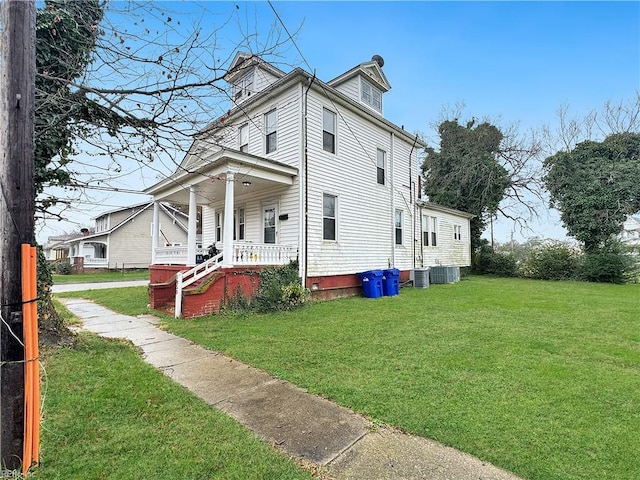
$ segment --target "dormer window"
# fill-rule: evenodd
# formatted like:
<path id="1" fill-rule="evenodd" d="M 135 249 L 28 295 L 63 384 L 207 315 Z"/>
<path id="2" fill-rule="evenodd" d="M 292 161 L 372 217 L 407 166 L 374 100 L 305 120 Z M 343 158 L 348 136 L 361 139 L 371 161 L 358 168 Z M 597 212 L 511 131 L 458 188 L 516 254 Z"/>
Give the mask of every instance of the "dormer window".
<path id="1" fill-rule="evenodd" d="M 368 82 L 363 78 L 361 78 L 361 101 L 373 108 L 377 111 L 381 113 L 382 111 L 382 95 L 381 91 Z"/>
<path id="2" fill-rule="evenodd" d="M 241 78 L 238 83 L 234 84 L 234 100 L 238 100 L 244 97 L 250 96 L 252 92 L 253 93 L 254 73 L 252 70 L 251 72 Z"/>

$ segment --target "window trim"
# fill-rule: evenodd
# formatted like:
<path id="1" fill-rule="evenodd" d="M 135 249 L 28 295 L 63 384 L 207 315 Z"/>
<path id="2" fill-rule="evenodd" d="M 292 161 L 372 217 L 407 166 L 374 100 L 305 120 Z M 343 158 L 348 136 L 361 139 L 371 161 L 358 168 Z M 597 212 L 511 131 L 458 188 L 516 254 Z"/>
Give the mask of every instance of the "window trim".
<path id="1" fill-rule="evenodd" d="M 437 244 L 437 236 L 438 224 L 437 217 L 431 216 L 431 223 L 430 227 L 431 239 L 431 246 L 436 248 Z"/>
<path id="2" fill-rule="evenodd" d="M 403 209 L 395 209 L 394 218 L 394 241 L 395 245 L 403 245 L 404 236 L 403 227 L 404 222 L 403 215 Z"/>
<path id="3" fill-rule="evenodd" d="M 234 210 L 234 212 L 233 241 L 246 241 L 246 210 L 244 206 L 237 206 Z M 242 212 L 242 222 L 239 221 L 240 217 L 240 212 Z"/>
<path id="4" fill-rule="evenodd" d="M 382 112 L 382 91 L 376 87 L 371 83 L 361 76 L 360 79 L 360 97 L 361 101 L 375 110 L 380 113 Z"/>
<path id="5" fill-rule="evenodd" d="M 277 109 L 275 108 L 270 110 L 264 114 L 265 145 L 265 154 L 269 154 L 277 151 L 277 125 L 278 121 L 277 114 Z M 273 114 L 273 130 L 270 130 L 269 117 Z M 273 139 L 273 148 L 269 150 L 271 136 Z"/>
<path id="6" fill-rule="evenodd" d="M 249 139 L 249 125 L 250 124 L 246 123 L 240 126 L 238 130 L 238 150 L 245 153 L 248 153 Z M 243 142 L 243 131 L 246 135 L 246 141 Z M 243 147 L 247 148 L 243 150 Z"/>
<path id="7" fill-rule="evenodd" d="M 220 211 L 215 211 L 214 216 L 215 230 L 215 242 L 221 242 L 223 237 L 222 238 L 223 220 L 223 213 Z"/>
<path id="8" fill-rule="evenodd" d="M 331 110 L 323 106 L 323 126 L 322 147 L 323 151 L 333 154 L 336 154 L 337 146 L 337 114 Z M 333 140 L 332 145 L 332 149 L 325 148 L 325 135 L 331 135 Z M 328 130 L 326 123 L 326 115 L 329 114 L 333 120 L 333 131 Z"/>
<path id="9" fill-rule="evenodd" d="M 458 224 L 454 224 L 454 241 L 462 241 L 462 226 Z"/>
<path id="10" fill-rule="evenodd" d="M 382 185 L 386 185 L 386 165 L 387 163 L 386 156 L 387 158 L 386 151 L 378 148 L 376 154 L 376 163 L 377 167 L 376 172 L 376 178 L 377 184 Z M 380 165 L 380 161 L 381 159 L 380 154 L 382 154 L 382 168 Z M 382 179 L 381 177 L 382 174 Z"/>
<path id="11" fill-rule="evenodd" d="M 255 72 L 256 71 L 252 70 L 240 78 L 238 82 L 234 84 L 234 89 L 233 96 L 234 102 L 246 96 L 250 96 L 253 92 L 253 87 L 255 79 Z"/>
<path id="12" fill-rule="evenodd" d="M 328 193 L 323 192 L 322 201 L 322 240 L 329 242 L 337 242 L 338 236 L 338 196 Z M 333 198 L 333 217 L 325 215 L 325 198 Z M 333 238 L 327 238 L 326 234 L 325 225 L 325 220 L 333 220 Z"/>

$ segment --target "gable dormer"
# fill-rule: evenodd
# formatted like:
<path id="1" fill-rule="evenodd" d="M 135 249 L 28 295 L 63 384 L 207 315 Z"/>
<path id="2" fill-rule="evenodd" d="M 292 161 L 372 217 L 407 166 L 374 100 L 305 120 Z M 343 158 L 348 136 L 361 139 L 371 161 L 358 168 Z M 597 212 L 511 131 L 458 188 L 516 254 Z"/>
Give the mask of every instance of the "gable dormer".
<path id="1" fill-rule="evenodd" d="M 285 75 L 286 74 L 272 65 L 264 61 L 257 56 L 246 52 L 239 52 L 235 57 L 227 73 L 224 78 L 232 87 L 231 98 L 234 104 L 242 103 L 267 87 Z"/>
<path id="2" fill-rule="evenodd" d="M 382 69 L 384 62 L 381 56 L 374 55 L 371 61 L 362 63 L 327 83 L 349 97 L 383 116 L 383 94 L 392 89 Z"/>

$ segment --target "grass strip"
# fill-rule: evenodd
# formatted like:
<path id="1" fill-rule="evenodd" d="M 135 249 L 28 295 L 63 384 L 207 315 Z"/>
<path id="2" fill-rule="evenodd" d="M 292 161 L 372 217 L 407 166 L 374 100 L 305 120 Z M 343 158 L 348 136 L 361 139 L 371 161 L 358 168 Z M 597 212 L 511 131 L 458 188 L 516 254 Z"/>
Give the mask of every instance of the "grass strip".
<path id="1" fill-rule="evenodd" d="M 285 456 L 260 440 L 226 415 L 212 408 L 141 360 L 134 348 L 128 343 L 103 339 L 83 332 L 78 338 L 78 345 L 73 348 L 61 348 L 48 353 L 44 361 L 47 375 L 43 425 L 41 466 L 35 470 L 33 478 L 40 479 L 152 480 L 159 479 L 308 479 L 312 477 Z"/>

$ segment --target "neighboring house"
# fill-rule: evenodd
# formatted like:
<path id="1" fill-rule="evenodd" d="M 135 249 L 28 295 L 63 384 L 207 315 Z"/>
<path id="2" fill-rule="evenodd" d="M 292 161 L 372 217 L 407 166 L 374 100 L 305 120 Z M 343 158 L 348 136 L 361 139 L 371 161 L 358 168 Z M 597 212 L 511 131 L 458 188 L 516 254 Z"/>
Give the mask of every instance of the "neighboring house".
<path id="1" fill-rule="evenodd" d="M 640 246 L 640 217 L 629 216 L 623 224 L 623 228 L 621 234 L 619 236 L 622 242 L 630 246 Z"/>
<path id="2" fill-rule="evenodd" d="M 149 202 L 106 212 L 95 218 L 95 225 L 92 232 L 84 228 L 83 234 L 67 241 L 71 262 L 85 269 L 147 268 L 152 262 L 153 203 Z M 166 204 L 158 205 L 159 230 L 162 244 L 167 247 L 179 248 L 187 243 L 187 215 Z"/>
<path id="3" fill-rule="evenodd" d="M 45 258 L 49 261 L 59 261 L 68 259 L 69 255 L 69 240 L 76 238 L 81 234 L 75 233 L 48 237 L 47 242 L 43 247 L 43 251 Z"/>
<path id="4" fill-rule="evenodd" d="M 421 200 L 418 151 L 426 146 L 420 139 L 384 118 L 385 94 L 391 87 L 382 69 L 383 61 L 378 55 L 326 83 L 298 67 L 288 74 L 250 54 L 238 53 L 225 78 L 232 85 L 233 108 L 198 134 L 175 174 L 146 190 L 155 200 L 189 205 L 189 220 L 195 222 L 196 205 L 202 208 L 202 244 L 214 244 L 223 256 L 211 262 L 211 270 L 229 271 L 247 266 L 283 263 L 297 258 L 303 284 L 323 297 L 359 292 L 358 272 L 394 267 L 401 271 L 401 281 L 409 280 L 411 269 L 432 265 L 465 266 L 470 264 L 469 214 Z M 165 282 L 177 271 L 195 265 L 198 252 L 194 224 L 190 226 L 187 254 L 178 259 L 161 247 L 160 233 L 154 232 L 155 263 L 151 268 L 151 282 Z M 175 303 L 181 303 L 181 279 Z M 165 268 L 168 263 L 181 266 Z"/>

